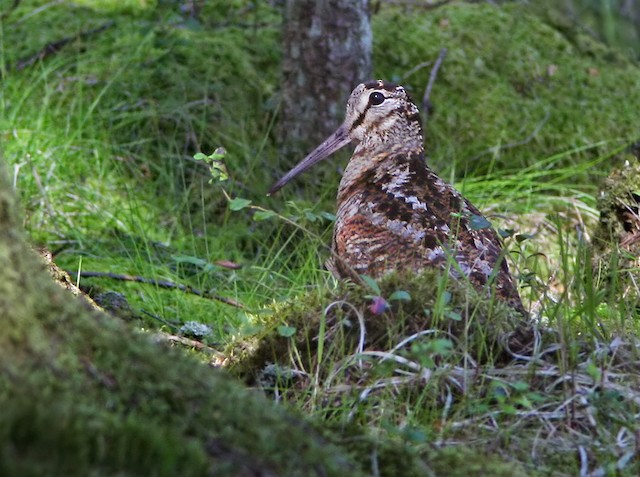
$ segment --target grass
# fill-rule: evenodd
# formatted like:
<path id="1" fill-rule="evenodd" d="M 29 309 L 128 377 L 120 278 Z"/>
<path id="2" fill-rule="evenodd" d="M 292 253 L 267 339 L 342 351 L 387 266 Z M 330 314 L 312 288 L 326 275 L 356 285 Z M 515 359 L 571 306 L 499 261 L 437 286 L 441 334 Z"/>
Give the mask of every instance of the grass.
<path id="1" fill-rule="evenodd" d="M 277 112 L 279 12 L 273 7 L 249 2 L 208 2 L 200 21 L 194 23 L 167 2 L 24 2 L 1 23 L 0 50 L 2 65 L 0 137 L 24 210 L 24 224 L 33 241 L 54 251 L 56 262 L 76 275 L 83 270 L 123 273 L 179 283 L 239 301 L 244 310 L 176 290 L 126 282 L 79 278 L 79 284 L 124 294 L 138 317 L 133 326 L 176 333 L 187 321 L 198 321 L 213 328 L 205 343 L 225 352 L 240 374 L 266 387 L 269 395 L 305 412 L 343 438 L 343 446 L 381 475 L 546 475 L 638 475 L 635 438 L 638 409 L 637 352 L 638 315 L 634 298 L 620 299 L 621 286 L 592 271 L 590 239 L 598 225 L 598 183 L 626 157 L 622 151 L 637 135 L 638 66 L 594 42 L 579 42 L 515 7 L 453 5 L 428 14 L 385 8 L 374 17 L 376 74 L 396 80 L 447 45 L 449 53 L 433 94 L 436 109 L 426 128 L 432 163 L 504 231 L 525 300 L 537 319 L 540 334 L 523 334 L 518 360 L 503 356 L 500 344 L 510 320 L 439 276 L 403 281 L 391 279 L 366 292 L 338 285 L 321 266 L 328 255 L 337 174 L 325 167 L 306 191 L 263 197 L 277 171 L 277 149 L 271 140 Z M 19 72 L 11 68 L 49 42 L 112 21 L 116 23 L 95 37 L 71 42 L 63 50 Z M 211 183 L 208 167 L 192 159 L 196 152 L 208 153 L 224 145 L 230 180 Z M 371 295 L 383 296 L 393 306 L 386 314 L 370 316 Z M 427 67 L 402 80 L 419 95 L 429 71 Z M 379 446 L 378 460 L 370 458 L 371 446 L 358 447 L 364 429 Z M 220 260 L 241 264 L 239 270 L 221 266 Z M 411 300 L 390 297 L 405 291 Z"/>

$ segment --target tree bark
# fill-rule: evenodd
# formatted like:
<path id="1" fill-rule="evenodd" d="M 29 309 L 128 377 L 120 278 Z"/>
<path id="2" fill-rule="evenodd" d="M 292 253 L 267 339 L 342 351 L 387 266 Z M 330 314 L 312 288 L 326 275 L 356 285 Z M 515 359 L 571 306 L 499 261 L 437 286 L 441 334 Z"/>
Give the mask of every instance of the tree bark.
<path id="1" fill-rule="evenodd" d="M 280 137 L 286 162 L 284 168 L 300 159 L 299 155 L 310 147 L 320 143 L 323 139 L 336 129 L 343 117 L 346 99 L 351 91 L 357 84 L 370 78 L 371 68 L 372 33 L 369 19 L 368 0 L 287 0 L 283 30 L 282 91 L 282 106 L 280 122 Z"/>

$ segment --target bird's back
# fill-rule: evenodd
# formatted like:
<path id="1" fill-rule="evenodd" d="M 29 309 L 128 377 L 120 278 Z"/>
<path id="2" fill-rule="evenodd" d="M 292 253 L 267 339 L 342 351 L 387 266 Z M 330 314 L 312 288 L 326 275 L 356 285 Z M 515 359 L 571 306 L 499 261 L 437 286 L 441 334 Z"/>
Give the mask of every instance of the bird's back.
<path id="1" fill-rule="evenodd" d="M 467 279 L 478 289 L 492 290 L 501 299 L 520 311 L 524 311 L 518 293 L 508 269 L 498 236 L 481 213 L 456 190 L 441 179 L 426 165 L 422 148 L 400 144 L 370 150 L 358 147 L 347 168 L 338 192 L 338 208 L 333 241 L 335 260 L 334 268 L 340 276 L 366 275 L 377 278 L 390 272 L 408 270 L 417 272 L 430 267 L 447 268 L 452 278 Z"/>

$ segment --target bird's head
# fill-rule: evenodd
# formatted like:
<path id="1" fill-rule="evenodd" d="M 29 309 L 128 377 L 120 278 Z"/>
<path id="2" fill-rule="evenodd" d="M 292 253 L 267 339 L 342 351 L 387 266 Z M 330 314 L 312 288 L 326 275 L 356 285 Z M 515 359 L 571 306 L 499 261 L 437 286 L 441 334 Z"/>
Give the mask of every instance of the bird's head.
<path id="1" fill-rule="evenodd" d="M 298 175 L 353 141 L 358 143 L 363 142 L 374 147 L 379 144 L 391 141 L 417 141 L 422 142 L 422 129 L 419 111 L 403 87 L 380 80 L 375 80 L 358 85 L 351 94 L 346 107 L 346 115 L 343 124 L 320 145 L 270 188 L 269 195 L 276 192 Z"/>

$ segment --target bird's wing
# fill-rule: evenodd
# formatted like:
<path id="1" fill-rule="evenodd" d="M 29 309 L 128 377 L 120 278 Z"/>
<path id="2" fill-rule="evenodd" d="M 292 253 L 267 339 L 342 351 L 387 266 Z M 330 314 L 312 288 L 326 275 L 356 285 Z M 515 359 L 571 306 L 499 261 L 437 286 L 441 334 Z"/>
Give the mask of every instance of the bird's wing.
<path id="1" fill-rule="evenodd" d="M 455 189 L 441 179 L 426 166 L 423 154 L 399 153 L 389 163 L 389 167 L 378 167 L 370 179 L 373 183 L 367 188 L 372 196 L 364 198 L 362 212 L 374 222 L 384 221 L 383 227 L 399 238 L 405 245 L 412 246 L 427 266 L 453 259 L 452 273 L 467 276 L 472 283 L 480 287 L 493 282 L 497 293 L 509 298 L 520 300 L 505 259 L 500 238 L 480 211 L 468 201 Z"/>

